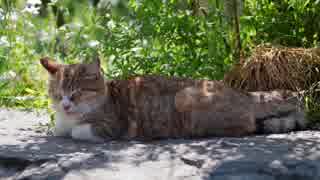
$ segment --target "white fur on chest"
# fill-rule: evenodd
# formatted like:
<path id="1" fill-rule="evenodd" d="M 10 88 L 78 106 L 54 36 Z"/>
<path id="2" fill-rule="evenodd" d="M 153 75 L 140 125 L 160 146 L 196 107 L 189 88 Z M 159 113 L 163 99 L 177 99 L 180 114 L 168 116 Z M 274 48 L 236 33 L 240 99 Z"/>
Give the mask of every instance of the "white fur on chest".
<path id="1" fill-rule="evenodd" d="M 70 136 L 74 139 L 89 141 L 94 142 L 103 142 L 103 139 L 95 135 L 93 132 L 91 124 L 79 124 L 80 120 L 75 117 L 69 116 L 63 113 L 57 111 L 56 116 L 54 135 L 57 136 Z"/>
<path id="2" fill-rule="evenodd" d="M 71 136 L 71 134 L 72 128 L 76 127 L 79 123 L 79 122 L 76 117 L 68 116 L 64 113 L 57 111 L 55 115 L 55 122 L 54 135 L 57 136 Z"/>

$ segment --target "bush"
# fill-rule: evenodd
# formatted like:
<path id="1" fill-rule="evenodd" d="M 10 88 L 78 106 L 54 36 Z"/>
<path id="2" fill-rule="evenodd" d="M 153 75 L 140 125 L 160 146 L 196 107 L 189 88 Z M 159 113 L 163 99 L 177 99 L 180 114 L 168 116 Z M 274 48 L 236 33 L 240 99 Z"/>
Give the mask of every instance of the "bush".
<path id="1" fill-rule="evenodd" d="M 97 6 L 88 0 L 60 0 L 52 2 L 48 0 L 41 0 L 47 3 L 40 6 L 26 6 L 26 3 L 34 3 L 38 1 L 20 0 L 2 0 L 0 11 L 0 106 L 44 108 L 48 103 L 46 92 L 46 73 L 38 63 L 38 59 L 42 56 L 50 56 L 63 63 L 68 63 L 90 61 L 90 58 L 98 53 L 103 59 L 103 66 L 109 78 L 124 77 L 136 74 L 158 74 L 197 78 L 221 79 L 232 64 L 232 54 L 234 47 L 232 41 L 234 35 L 229 18 L 225 17 L 223 1 L 211 1 L 204 16 L 194 12 L 193 0 L 166 0 L 160 1 L 138 0 L 121 0 L 119 5 L 105 6 L 106 0 L 101 0 Z M 245 2 L 241 18 L 241 36 L 243 49 L 250 55 L 250 51 L 259 43 L 275 43 L 290 46 L 301 46 L 310 47 L 318 45 L 319 39 L 319 23 L 314 23 L 319 21 L 319 5 L 318 1 L 287 0 L 281 1 L 263 0 L 261 1 L 249 0 Z"/>
<path id="2" fill-rule="evenodd" d="M 262 44 L 269 43 L 275 45 L 281 45 L 289 47 L 314 47 L 319 45 L 320 26 L 319 22 L 320 18 L 319 9 L 320 11 L 320 5 L 319 1 L 301 0 L 284 0 L 280 1 L 268 0 L 262 0 L 258 1 L 254 0 L 247 0 L 245 3 L 245 7 L 243 15 L 241 18 L 242 30 L 242 38 L 244 47 L 248 47 L 248 42 L 252 48 L 257 44 Z"/>
<path id="3" fill-rule="evenodd" d="M 107 32 L 104 39 L 104 46 L 103 53 L 108 59 L 108 71 L 111 76 L 126 76 L 134 74 L 161 74 L 173 76 L 181 76 L 199 78 L 221 79 L 229 64 L 229 54 L 224 46 L 218 48 L 212 53 L 209 52 L 209 42 L 217 41 L 221 42 L 223 37 L 223 33 L 216 29 L 218 18 L 213 15 L 209 18 L 202 16 L 193 16 L 189 6 L 184 6 L 178 1 L 151 1 L 145 0 L 137 1 L 131 0 L 129 3 L 129 15 L 125 17 L 118 17 L 108 13 L 104 14 L 101 24 Z"/>

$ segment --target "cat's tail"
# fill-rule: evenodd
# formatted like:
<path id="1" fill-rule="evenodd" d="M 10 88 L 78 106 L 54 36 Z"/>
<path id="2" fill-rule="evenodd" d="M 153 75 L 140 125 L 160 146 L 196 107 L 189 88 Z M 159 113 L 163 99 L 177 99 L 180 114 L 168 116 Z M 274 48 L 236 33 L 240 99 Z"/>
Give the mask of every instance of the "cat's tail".
<path id="1" fill-rule="evenodd" d="M 258 103 L 255 108 L 255 114 L 257 133 L 269 134 L 272 133 L 284 133 L 297 130 L 302 130 L 306 129 L 307 123 L 303 109 L 296 104 L 285 102 L 276 102 Z"/>

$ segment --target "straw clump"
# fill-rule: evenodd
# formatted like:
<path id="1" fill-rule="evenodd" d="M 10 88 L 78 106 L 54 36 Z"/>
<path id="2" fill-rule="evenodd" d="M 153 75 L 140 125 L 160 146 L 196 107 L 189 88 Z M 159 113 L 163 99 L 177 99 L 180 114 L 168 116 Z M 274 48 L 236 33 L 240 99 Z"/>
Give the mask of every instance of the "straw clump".
<path id="1" fill-rule="evenodd" d="M 248 91 L 267 91 L 279 89 L 283 89 L 297 91 L 306 89 L 313 83 L 320 81 L 319 71 L 320 69 L 320 48 L 304 49 L 306 48 L 287 48 L 265 47 L 261 46 L 256 48 L 251 57 L 250 57 L 242 64 L 238 64 L 233 67 L 230 72 L 226 74 L 224 81 L 232 87 Z"/>

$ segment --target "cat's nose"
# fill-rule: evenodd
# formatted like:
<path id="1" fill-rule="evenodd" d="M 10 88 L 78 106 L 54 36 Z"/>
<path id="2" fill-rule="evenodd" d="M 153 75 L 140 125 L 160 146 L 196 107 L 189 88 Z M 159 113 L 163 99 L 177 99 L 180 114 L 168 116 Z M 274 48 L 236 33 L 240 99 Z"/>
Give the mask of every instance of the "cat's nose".
<path id="1" fill-rule="evenodd" d="M 71 106 L 66 104 L 63 105 L 64 110 L 68 111 L 69 110 Z"/>

